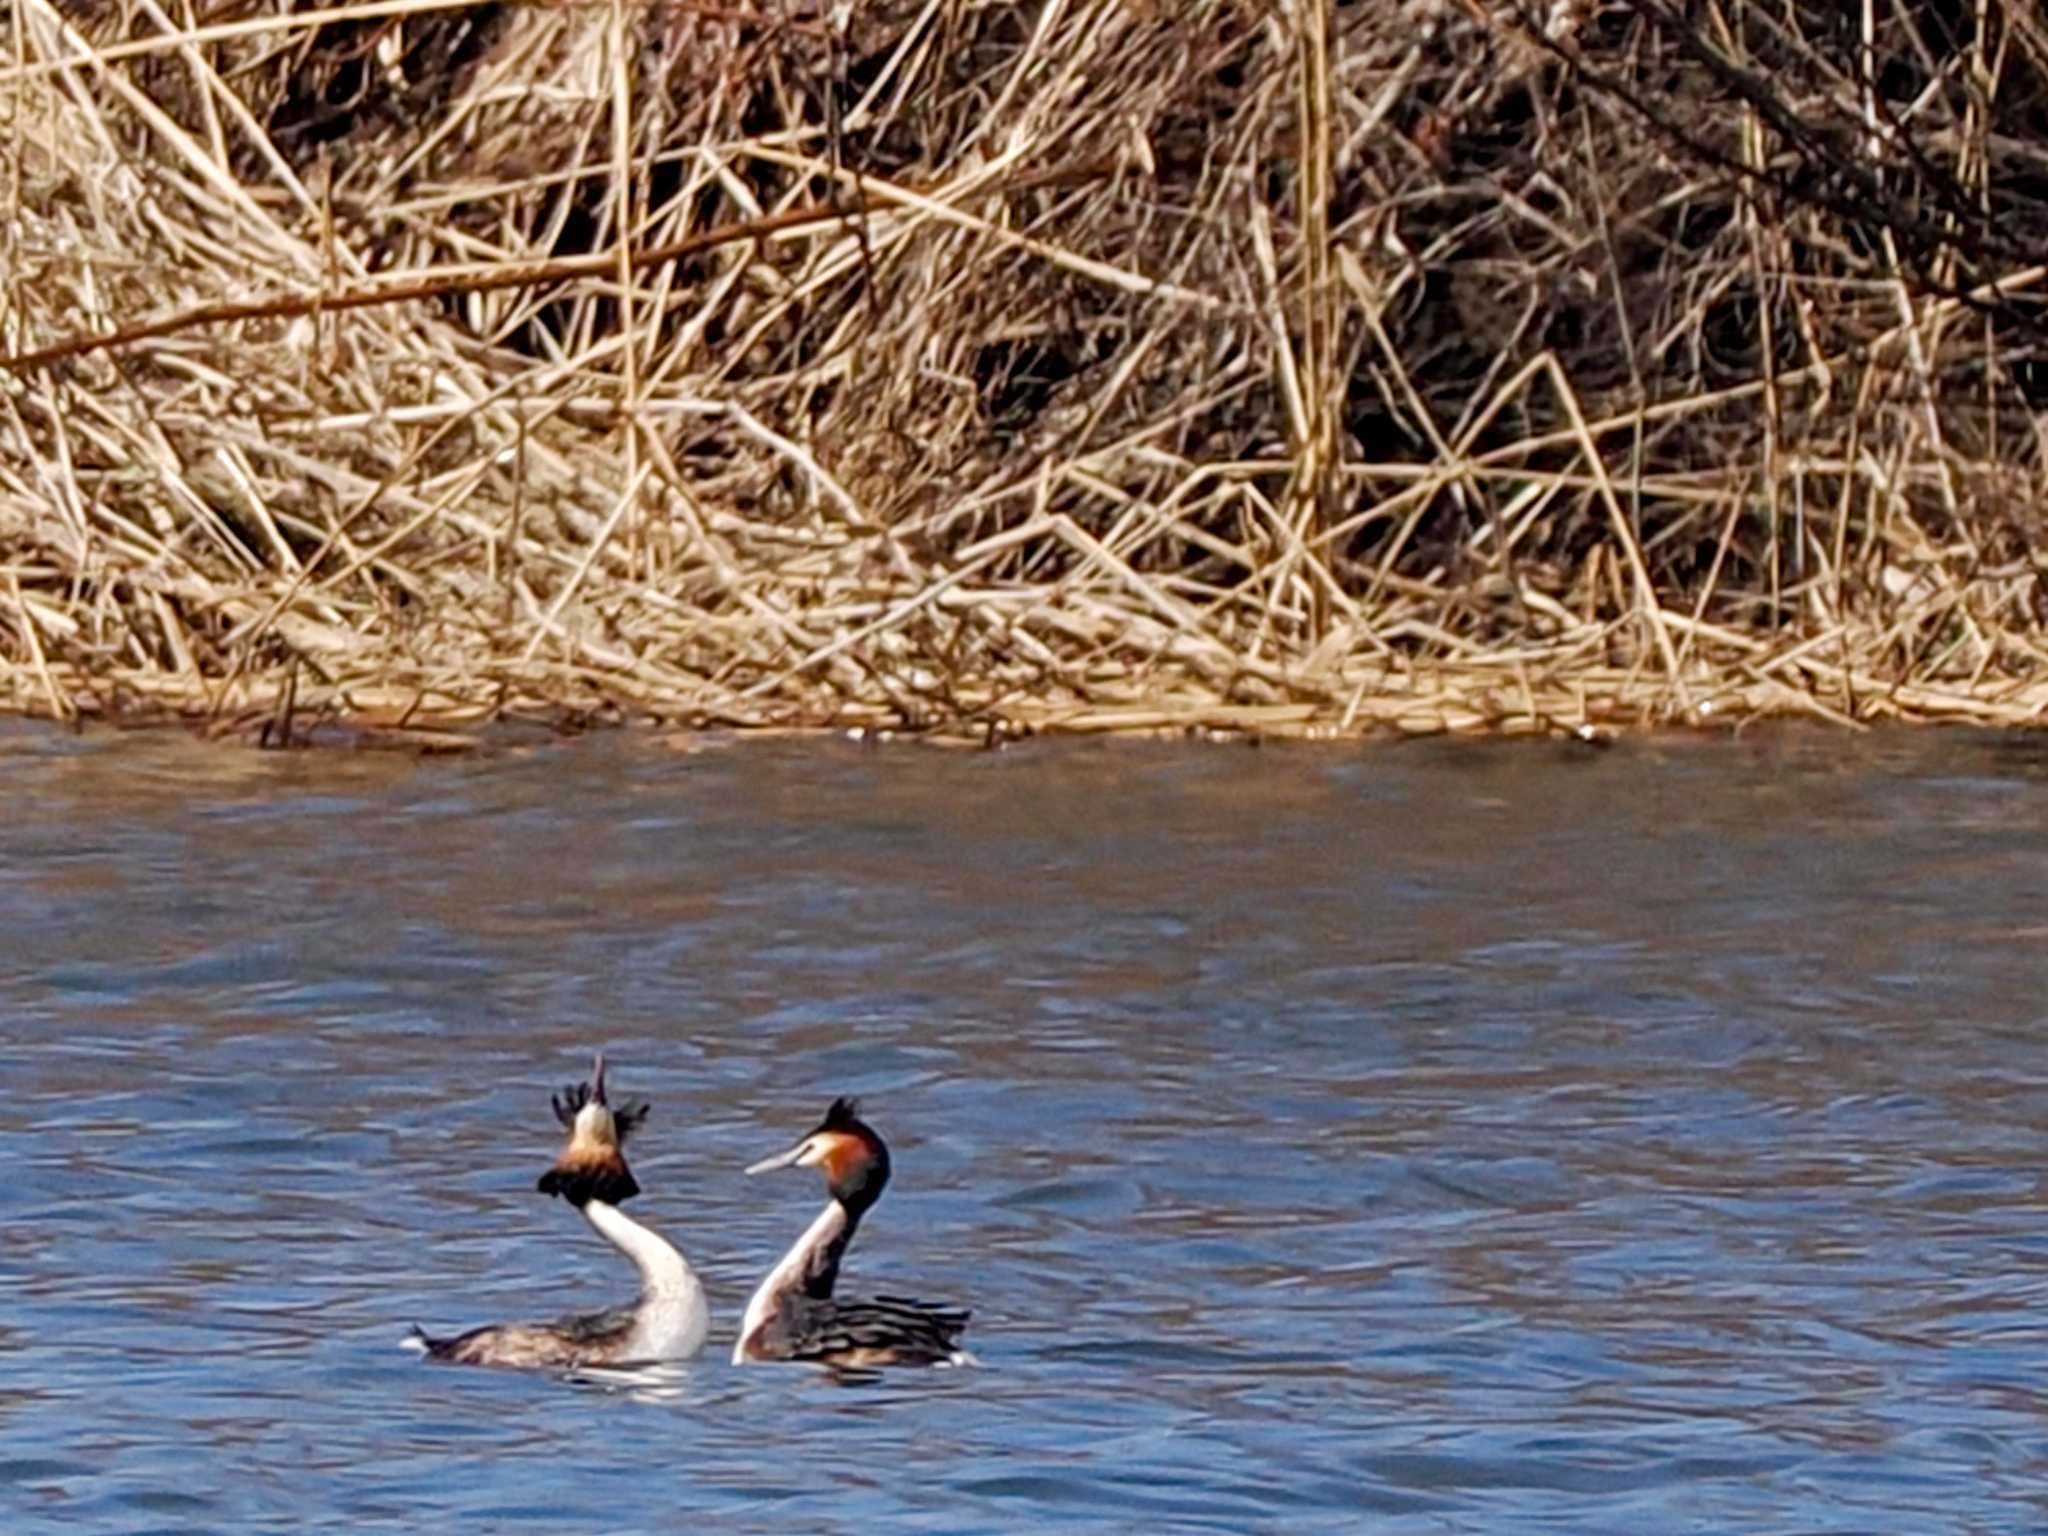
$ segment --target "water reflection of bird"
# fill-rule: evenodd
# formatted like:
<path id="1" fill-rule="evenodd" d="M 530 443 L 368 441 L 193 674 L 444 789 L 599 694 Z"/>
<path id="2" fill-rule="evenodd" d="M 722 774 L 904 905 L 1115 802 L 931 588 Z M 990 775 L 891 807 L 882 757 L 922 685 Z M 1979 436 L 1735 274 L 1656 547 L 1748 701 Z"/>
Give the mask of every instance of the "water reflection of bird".
<path id="1" fill-rule="evenodd" d="M 788 1151 L 748 1167 L 748 1175 L 791 1166 L 823 1169 L 830 1199 L 822 1212 L 757 1288 L 746 1310 L 732 1357 L 736 1364 L 760 1361 L 805 1361 L 856 1372 L 881 1366 L 973 1363 L 958 1342 L 970 1316 L 969 1311 L 886 1295 L 860 1301 L 840 1301 L 833 1294 L 841 1261 L 864 1213 L 878 1200 L 890 1176 L 890 1154 L 878 1134 L 860 1118 L 854 1099 L 835 1099 L 820 1125 Z"/>
<path id="2" fill-rule="evenodd" d="M 609 1366 L 687 1358 L 702 1347 L 708 1328 L 708 1310 L 701 1284 L 681 1254 L 662 1237 L 626 1216 L 618 1207 L 640 1191 L 622 1152 L 624 1143 L 648 1113 L 645 1103 L 621 1104 L 615 1111 L 607 1100 L 604 1058 L 596 1057 L 591 1082 L 579 1083 L 553 1098 L 556 1116 L 570 1133 L 566 1147 L 537 1185 L 542 1192 L 561 1196 L 580 1211 L 591 1226 L 634 1263 L 642 1286 L 634 1304 L 550 1322 L 485 1326 L 446 1340 L 432 1340 L 416 1327 L 407 1343 L 430 1358 L 453 1363 L 526 1367 Z"/>

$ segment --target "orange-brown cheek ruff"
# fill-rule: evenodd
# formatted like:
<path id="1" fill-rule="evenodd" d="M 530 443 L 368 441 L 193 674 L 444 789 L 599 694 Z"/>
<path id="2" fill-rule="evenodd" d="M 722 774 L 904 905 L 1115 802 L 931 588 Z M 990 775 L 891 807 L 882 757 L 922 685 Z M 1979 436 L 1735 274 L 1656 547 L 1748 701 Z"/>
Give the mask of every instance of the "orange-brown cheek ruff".
<path id="1" fill-rule="evenodd" d="M 624 1140 L 644 1119 L 648 1109 L 643 1104 L 623 1105 L 616 1111 L 603 1098 L 603 1063 L 600 1057 L 595 1068 L 596 1088 L 583 1083 L 553 1099 L 557 1117 L 569 1131 L 568 1143 L 550 1170 L 539 1179 L 538 1188 L 544 1193 L 560 1195 L 580 1210 L 593 1199 L 615 1207 L 640 1193 L 623 1155 Z"/>
<path id="2" fill-rule="evenodd" d="M 829 1184 L 838 1186 L 852 1176 L 868 1156 L 868 1149 L 858 1137 L 844 1133 L 824 1133 L 817 1138 L 822 1148 L 816 1164 L 824 1172 Z"/>

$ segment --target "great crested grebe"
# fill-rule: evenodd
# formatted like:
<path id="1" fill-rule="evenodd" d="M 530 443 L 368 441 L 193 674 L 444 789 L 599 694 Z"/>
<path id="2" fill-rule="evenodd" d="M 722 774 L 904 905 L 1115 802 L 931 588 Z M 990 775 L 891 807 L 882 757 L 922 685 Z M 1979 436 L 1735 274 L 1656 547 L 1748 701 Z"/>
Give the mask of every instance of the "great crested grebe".
<path id="1" fill-rule="evenodd" d="M 623 1154 L 623 1144 L 649 1112 L 645 1102 L 621 1104 L 615 1111 L 607 1101 L 604 1057 L 597 1056 L 591 1079 L 552 1097 L 555 1114 L 570 1133 L 566 1148 L 538 1182 L 540 1192 L 560 1196 L 578 1209 L 593 1228 L 631 1260 L 639 1273 L 642 1290 L 633 1305 L 541 1323 L 491 1325 L 444 1340 L 432 1340 L 416 1327 L 408 1343 L 432 1359 L 454 1363 L 523 1367 L 616 1366 L 687 1358 L 700 1350 L 708 1331 L 708 1310 L 701 1283 L 679 1252 L 662 1237 L 626 1216 L 618 1206 L 640 1192 Z"/>
<path id="2" fill-rule="evenodd" d="M 749 1175 L 792 1166 L 823 1168 L 830 1198 L 825 1208 L 755 1291 L 744 1314 L 732 1362 L 804 1361 L 855 1371 L 890 1365 L 970 1364 L 973 1358 L 958 1343 L 971 1313 L 887 1295 L 861 1301 L 840 1301 L 833 1298 L 840 1262 L 864 1213 L 878 1200 L 890 1176 L 890 1155 L 878 1134 L 859 1117 L 857 1101 L 842 1096 L 832 1103 L 821 1124 L 788 1151 L 750 1166 Z"/>

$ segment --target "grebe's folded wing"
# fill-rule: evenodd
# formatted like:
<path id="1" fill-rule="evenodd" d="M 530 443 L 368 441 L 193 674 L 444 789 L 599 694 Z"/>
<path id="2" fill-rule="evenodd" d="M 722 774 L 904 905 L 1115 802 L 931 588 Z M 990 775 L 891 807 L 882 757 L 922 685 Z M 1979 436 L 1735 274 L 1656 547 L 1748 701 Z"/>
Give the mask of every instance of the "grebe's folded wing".
<path id="1" fill-rule="evenodd" d="M 820 1363 L 855 1370 L 891 1365 L 908 1366 L 962 1363 L 966 1358 L 959 1339 L 972 1315 L 967 1309 L 937 1305 L 902 1297 L 882 1296 L 861 1300 L 807 1299 L 790 1308 L 780 1321 L 786 1353 L 778 1352 L 782 1358 Z"/>
<path id="2" fill-rule="evenodd" d="M 603 1356 L 608 1348 L 631 1332 L 635 1315 L 631 1308 L 614 1308 L 570 1316 L 546 1323 L 516 1323 L 480 1327 L 449 1339 L 435 1340 L 416 1327 L 407 1342 L 430 1359 L 458 1364 L 493 1365 L 529 1368 L 572 1367 Z"/>

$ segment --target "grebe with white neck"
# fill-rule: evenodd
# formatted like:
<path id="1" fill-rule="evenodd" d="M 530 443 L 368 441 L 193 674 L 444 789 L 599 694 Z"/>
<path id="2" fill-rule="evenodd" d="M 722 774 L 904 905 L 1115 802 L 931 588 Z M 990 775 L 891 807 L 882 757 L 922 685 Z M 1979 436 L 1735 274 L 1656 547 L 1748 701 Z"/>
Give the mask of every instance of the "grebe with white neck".
<path id="1" fill-rule="evenodd" d="M 856 1101 L 844 1097 L 834 1100 L 820 1125 L 786 1152 L 754 1164 L 745 1171 L 751 1175 L 791 1166 L 823 1169 L 830 1198 L 825 1208 L 754 1292 L 740 1327 L 732 1362 L 799 1361 L 859 1372 L 885 1366 L 918 1366 L 975 1363 L 958 1342 L 971 1314 L 966 1310 L 884 1295 L 861 1301 L 840 1301 L 833 1296 L 841 1260 L 864 1214 L 878 1200 L 891 1174 L 888 1150 L 877 1133 L 860 1118 Z"/>
<path id="2" fill-rule="evenodd" d="M 566 1147 L 538 1183 L 540 1192 L 560 1196 L 578 1209 L 591 1226 L 636 1266 L 641 1290 L 633 1304 L 549 1322 L 490 1325 L 444 1340 L 432 1340 L 416 1327 L 407 1343 L 434 1360 L 463 1364 L 556 1368 L 631 1365 L 688 1358 L 702 1348 L 708 1329 L 708 1309 L 700 1281 L 679 1252 L 662 1237 L 625 1215 L 618 1207 L 640 1191 L 622 1152 L 625 1142 L 649 1113 L 645 1102 L 621 1104 L 616 1110 L 607 1101 L 604 1057 L 597 1056 L 590 1082 L 577 1084 L 552 1098 L 556 1116 L 570 1133 Z"/>

